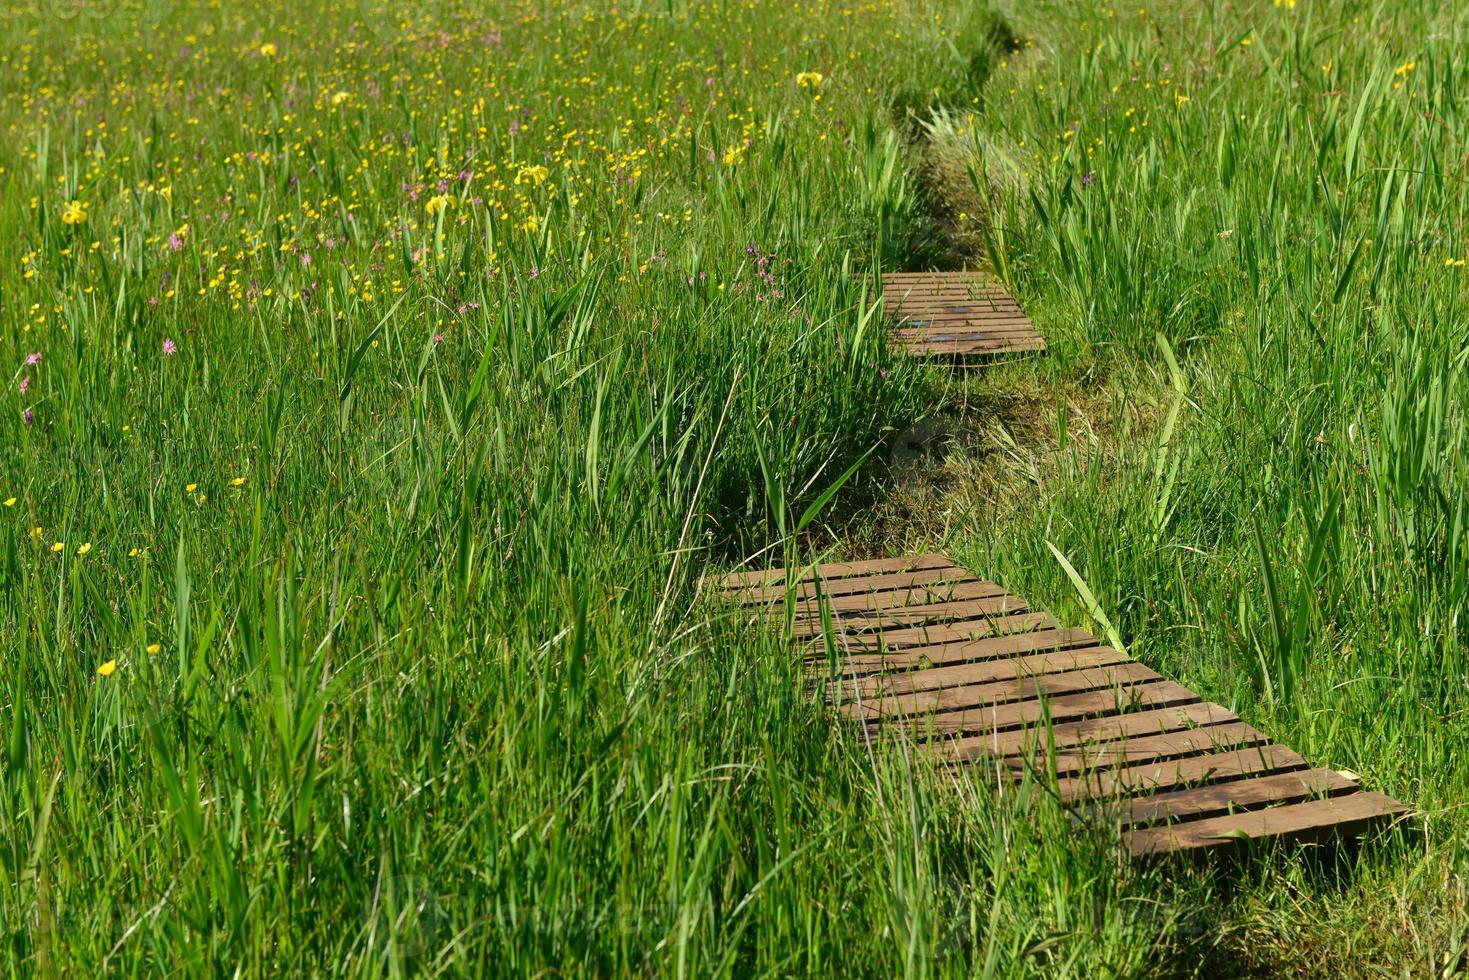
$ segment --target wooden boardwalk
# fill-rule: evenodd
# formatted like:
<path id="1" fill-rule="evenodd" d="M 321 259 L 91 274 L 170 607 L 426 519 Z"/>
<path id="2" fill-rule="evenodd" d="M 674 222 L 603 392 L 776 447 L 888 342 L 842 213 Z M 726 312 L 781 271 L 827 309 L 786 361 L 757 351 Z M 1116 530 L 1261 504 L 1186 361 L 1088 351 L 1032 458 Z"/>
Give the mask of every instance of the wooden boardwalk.
<path id="1" fill-rule="evenodd" d="M 992 278 L 979 272 L 933 272 L 925 273 L 891 273 L 882 276 L 885 311 L 895 323 L 893 336 L 901 348 L 916 356 L 943 357 L 958 361 L 1007 353 L 1045 350 L 1045 342 L 1014 299 Z"/>
<path id="2" fill-rule="evenodd" d="M 937 554 L 818 566 L 790 589 L 781 570 L 733 574 L 720 580 L 720 590 L 759 622 L 785 624 L 788 597 L 794 598 L 794 635 L 806 644 L 807 670 L 845 717 L 872 730 L 902 732 L 939 757 L 956 764 L 987 762 L 1014 777 L 1033 769 L 1053 783 L 1062 800 L 1078 818 L 1118 821 L 1134 857 L 1230 848 L 1247 839 L 1297 842 L 1361 834 L 1403 819 L 1408 810 L 1385 795 L 1364 791 L 1349 773 L 1311 767 L 1302 757 L 1236 717 L 1078 629 L 1061 627 L 1052 617 Z M 824 623 L 829 623 L 841 654 L 841 676 L 833 677 L 823 650 Z"/>

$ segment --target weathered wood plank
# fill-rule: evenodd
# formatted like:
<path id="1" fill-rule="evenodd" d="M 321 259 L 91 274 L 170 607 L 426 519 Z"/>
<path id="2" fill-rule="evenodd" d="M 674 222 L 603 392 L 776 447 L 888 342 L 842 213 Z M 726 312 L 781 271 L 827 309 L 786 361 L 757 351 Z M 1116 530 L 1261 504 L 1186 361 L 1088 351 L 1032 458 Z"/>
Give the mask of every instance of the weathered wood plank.
<path id="1" fill-rule="evenodd" d="M 886 671 L 910 671 L 1080 647 L 1098 645 L 1097 639 L 1085 629 L 1046 629 L 964 641 L 906 648 L 871 654 L 850 654 L 841 663 L 841 674 L 845 677 L 859 677 Z M 826 674 L 824 657 L 807 657 L 808 666 L 817 673 Z"/>
<path id="2" fill-rule="evenodd" d="M 1238 848 L 1244 841 L 1311 842 L 1336 837 L 1360 835 L 1386 826 L 1406 816 L 1409 810 L 1391 798 L 1372 792 L 1356 792 L 1348 795 L 1232 814 L 1225 816 L 1134 831 L 1129 836 L 1130 851 L 1136 857 L 1214 849 Z"/>
<path id="3" fill-rule="evenodd" d="M 1331 796 L 1358 791 L 1360 787 L 1356 781 L 1336 771 L 1324 769 L 1311 769 L 1158 794 L 1082 809 L 1078 815 L 1084 818 L 1105 819 L 1129 828 L 1171 821 L 1182 821 L 1210 817 L 1284 803 L 1302 802 L 1317 797 Z"/>
<path id="4" fill-rule="evenodd" d="M 1271 740 L 1265 734 L 1241 721 L 1148 736 L 1138 736 L 1107 742 L 1005 757 L 1006 765 L 1017 771 L 1040 768 L 1064 776 L 1081 776 L 1129 766 L 1215 753 L 1265 744 Z"/>
<path id="5" fill-rule="evenodd" d="M 830 596 L 851 595 L 871 591 L 881 591 L 918 586 L 980 581 L 967 570 L 956 566 L 831 580 L 818 583 L 809 577 L 794 586 L 794 597 L 805 598 L 818 594 Z M 792 594 L 785 585 L 748 587 L 733 593 L 731 597 L 738 604 L 757 605 L 781 599 Z"/>
<path id="6" fill-rule="evenodd" d="M 1195 693 L 1171 681 L 1144 682 L 1046 699 L 976 707 L 903 719 L 875 719 L 868 725 L 877 724 L 906 732 L 913 736 L 933 738 L 940 736 L 1003 732 L 1049 722 L 1056 723 L 1197 702 L 1201 700 Z"/>
<path id="7" fill-rule="evenodd" d="M 899 695 L 884 696 L 861 702 L 846 702 L 841 709 L 857 720 L 893 715 L 906 717 L 968 709 L 983 706 L 1112 688 L 1142 681 L 1161 680 L 1161 676 L 1137 662 L 1130 661 L 1113 667 L 1095 668 L 1034 676 Z"/>
<path id="8" fill-rule="evenodd" d="M 824 578 L 828 580 L 937 568 L 952 567 L 953 562 L 945 556 L 936 553 L 904 557 L 861 561 L 824 563 L 819 566 Z M 787 573 L 784 568 L 733 572 L 719 579 L 718 584 L 725 589 L 740 589 L 755 585 L 769 586 L 785 583 Z M 795 570 L 796 576 L 803 579 L 811 574 L 811 566 L 804 566 Z"/>
<path id="9" fill-rule="evenodd" d="M 1059 779 L 1057 785 L 1061 800 L 1069 804 L 1121 795 L 1135 795 L 1215 782 L 1261 773 L 1282 772 L 1307 768 L 1305 760 L 1284 745 L 1269 744 L 1256 747 L 1125 767 Z"/>
<path id="10" fill-rule="evenodd" d="M 941 754 L 957 761 L 969 761 L 985 757 L 999 758 L 1091 743 L 1112 741 L 1137 736 L 1147 736 L 1239 720 L 1236 714 L 1221 706 L 1206 701 L 1176 706 L 1108 715 L 1068 723 L 1036 726 L 951 740 L 937 749 Z"/>
<path id="11" fill-rule="evenodd" d="M 842 678 L 833 685 L 843 691 L 842 700 L 850 700 L 855 697 L 867 699 L 969 685 L 1097 667 L 1110 666 L 1133 662 L 1124 653 L 1108 647 L 1093 647 L 1032 655 L 994 659 L 976 663 L 883 675 L 857 680 Z"/>

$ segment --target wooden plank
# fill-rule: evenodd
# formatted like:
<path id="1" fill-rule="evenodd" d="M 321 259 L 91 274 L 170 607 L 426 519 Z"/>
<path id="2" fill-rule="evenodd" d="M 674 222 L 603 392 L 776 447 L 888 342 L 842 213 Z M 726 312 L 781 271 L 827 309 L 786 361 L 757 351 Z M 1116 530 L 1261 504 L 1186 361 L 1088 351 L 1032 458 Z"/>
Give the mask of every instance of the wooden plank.
<path id="1" fill-rule="evenodd" d="M 912 648 L 976 640 L 996 636 L 1021 635 L 1034 631 L 1060 628 L 1058 622 L 1047 613 L 1029 610 L 1005 616 L 993 616 L 946 623 L 935 623 L 843 637 L 841 647 L 844 654 L 901 651 Z M 821 653 L 813 653 L 813 657 L 820 657 Z"/>
<path id="2" fill-rule="evenodd" d="M 870 591 L 880 591 L 917 586 L 980 581 L 966 569 L 955 566 L 823 581 L 819 594 L 831 596 L 847 595 Z M 782 599 L 791 594 L 786 585 L 774 585 L 741 589 L 733 594 L 732 600 L 741 604 L 755 605 Z M 794 597 L 805 598 L 818 593 L 817 582 L 808 578 L 794 586 Z"/>
<path id="3" fill-rule="evenodd" d="M 1250 775 L 1307 768 L 1306 761 L 1287 747 L 1270 744 L 1251 748 L 1133 766 L 1058 779 L 1057 786 L 1061 801 L 1068 804 L 1120 795 L 1134 795 L 1222 781 Z"/>
<path id="4" fill-rule="evenodd" d="M 1042 768 L 1059 776 L 1083 775 L 1123 767 L 1264 745 L 1270 741 L 1265 734 L 1241 721 L 1148 736 L 1125 738 L 1117 741 L 1083 745 L 1049 752 L 1043 749 L 1036 753 L 1022 753 L 1005 757 L 1005 763 L 1014 771 Z"/>
<path id="5" fill-rule="evenodd" d="M 887 716 L 911 717 L 1016 701 L 1024 701 L 1101 689 L 1109 689 L 1135 682 L 1162 679 L 1159 675 L 1143 665 L 1130 661 L 1119 666 L 1087 669 L 899 695 L 885 696 L 862 702 L 847 702 L 841 709 L 856 720 Z"/>
<path id="6" fill-rule="evenodd" d="M 1012 341 L 1004 340 L 988 340 L 978 339 L 973 341 L 928 341 L 902 345 L 905 351 L 915 354 L 958 355 L 1003 352 L 1011 350 L 1040 350 L 1045 348 L 1045 342 L 1040 339 L 1029 340 L 1017 339 Z"/>
<path id="7" fill-rule="evenodd" d="M 1013 658 L 1005 658 L 941 668 L 884 675 L 854 681 L 844 678 L 834 684 L 846 692 L 843 701 L 858 696 L 865 699 L 970 685 L 1096 667 L 1109 666 L 1132 662 L 1128 656 L 1109 647 L 1092 647 Z"/>
<path id="8" fill-rule="evenodd" d="M 997 617 L 1027 610 L 1026 604 L 1012 595 L 1002 594 L 989 598 L 968 600 L 950 603 L 938 603 L 895 609 L 843 614 L 840 618 L 841 629 L 848 633 L 867 632 L 898 627 L 914 627 L 922 624 L 949 622 L 984 616 Z M 809 638 L 820 634 L 824 625 L 817 619 L 804 619 L 796 623 L 794 632 L 797 637 Z"/>
<path id="9" fill-rule="evenodd" d="M 905 348 L 919 344 L 975 342 L 1012 342 L 1033 339 L 1038 336 L 1032 327 L 993 327 L 989 325 L 971 323 L 967 324 L 944 324 L 910 329 L 906 327 L 896 329 L 892 334 Z"/>
<path id="10" fill-rule="evenodd" d="M 1077 814 L 1084 819 L 1105 819 L 1125 827 L 1137 827 L 1171 821 L 1175 822 L 1210 817 L 1285 803 L 1303 802 L 1310 799 L 1359 791 L 1359 783 L 1336 771 L 1325 769 L 1308 769 L 1153 795 L 1085 808 Z"/>
<path id="11" fill-rule="evenodd" d="M 888 311 L 897 322 L 898 330 L 920 325 L 956 325 L 973 324 L 998 325 L 1008 323 L 1018 326 L 1032 326 L 1032 320 L 1017 308 L 987 304 L 981 305 L 962 303 L 933 304 L 900 306 Z"/>
<path id="12" fill-rule="evenodd" d="M 875 615 L 888 611 L 909 611 L 930 607 L 957 605 L 964 601 L 1007 597 L 1005 591 L 993 583 L 975 581 L 963 583 L 943 583 L 906 588 L 852 593 L 829 598 L 812 596 L 804 598 L 794 605 L 797 618 L 819 618 L 823 608 L 840 615 L 844 622 L 865 615 Z M 778 601 L 765 607 L 776 617 L 784 617 L 787 604 Z"/>
<path id="13" fill-rule="evenodd" d="M 1001 732 L 1048 723 L 1060 723 L 1098 716 L 1104 716 L 1198 702 L 1202 700 L 1195 693 L 1171 681 L 1144 682 L 1100 690 L 1000 705 L 988 705 L 904 719 L 882 718 L 867 722 L 904 731 L 916 738 Z"/>
<path id="14" fill-rule="evenodd" d="M 964 336 L 971 335 L 1022 336 L 1035 333 L 1035 327 L 1028 321 L 1018 321 L 1007 318 L 985 318 L 972 316 L 941 318 L 927 316 L 904 318 L 899 320 L 893 331 L 894 335 L 905 340 L 915 340 L 931 336 Z"/>
<path id="15" fill-rule="evenodd" d="M 933 668 L 978 661 L 1006 658 L 1055 650 L 1097 645 L 1096 638 L 1083 629 L 1046 629 L 1036 631 L 944 644 L 930 645 L 872 654 L 854 654 L 846 657 L 841 666 L 841 675 L 847 678 L 864 676 L 885 671 L 901 671 Z M 824 657 L 807 657 L 807 665 L 819 673 L 826 674 Z"/>
<path id="16" fill-rule="evenodd" d="M 833 562 L 820 564 L 821 573 L 828 580 L 938 568 L 951 567 L 954 563 L 945 556 L 936 553 L 887 559 L 879 559 L 856 562 Z M 730 573 L 717 581 L 721 588 L 742 589 L 753 585 L 762 586 L 778 585 L 786 580 L 786 570 L 781 568 Z M 802 579 L 811 575 L 811 566 L 804 566 L 795 570 Z"/>
<path id="17" fill-rule="evenodd" d="M 1374 792 L 1357 792 L 1346 795 L 1135 831 L 1129 835 L 1129 847 L 1133 857 L 1147 857 L 1165 854 L 1237 847 L 1245 841 L 1310 842 L 1345 836 L 1356 836 L 1385 827 L 1407 815 L 1408 809 L 1389 797 Z"/>
<path id="18" fill-rule="evenodd" d="M 920 270 L 916 271 L 893 271 L 882 274 L 882 281 L 911 282 L 935 281 L 950 282 L 965 279 L 992 283 L 997 281 L 990 273 L 980 270 L 928 271 Z"/>
<path id="19" fill-rule="evenodd" d="M 884 311 L 899 329 L 928 324 L 945 325 L 983 324 L 999 326 L 1007 323 L 1014 326 L 1033 328 L 1033 321 L 1018 307 L 987 303 L 955 302 L 951 300 L 939 300 L 931 303 L 907 303 L 893 306 Z"/>
<path id="20" fill-rule="evenodd" d="M 1159 734 L 1239 720 L 1235 714 L 1222 706 L 1207 701 L 1168 707 L 1101 716 L 1062 724 L 1042 724 L 1006 731 L 949 740 L 936 749 L 937 753 L 960 763 L 984 757 L 1001 757 L 1044 750 L 1051 747 L 1062 748 L 1086 743 L 1112 741 L 1124 738 Z"/>

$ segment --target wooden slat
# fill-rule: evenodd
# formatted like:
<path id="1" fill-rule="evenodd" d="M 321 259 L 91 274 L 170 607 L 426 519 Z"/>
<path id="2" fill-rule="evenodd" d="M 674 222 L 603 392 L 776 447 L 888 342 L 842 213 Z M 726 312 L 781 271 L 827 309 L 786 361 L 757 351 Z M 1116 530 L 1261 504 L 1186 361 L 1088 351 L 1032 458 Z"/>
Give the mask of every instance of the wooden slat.
<path id="1" fill-rule="evenodd" d="M 1081 746 L 1036 754 L 1020 754 L 1006 758 L 1006 764 L 1016 770 L 1045 766 L 1047 770 L 1063 776 L 1083 775 L 1118 768 L 1250 747 L 1269 743 L 1267 735 L 1242 722 L 1224 724 Z"/>
<path id="2" fill-rule="evenodd" d="M 998 599 L 1008 595 L 994 583 L 972 581 L 961 583 L 942 583 L 905 588 L 851 593 L 830 598 L 810 596 L 794 604 L 797 618 L 820 618 L 823 608 L 845 621 L 865 615 L 874 615 L 889 610 L 910 610 L 940 606 L 951 606 L 967 600 Z M 778 602 L 767 607 L 772 615 L 784 617 L 787 604 Z"/>
<path id="3" fill-rule="evenodd" d="M 823 563 L 820 567 L 823 577 L 828 580 L 937 568 L 950 567 L 954 564 L 946 556 L 934 554 L 852 562 Z M 722 588 L 735 589 L 746 588 L 753 585 L 776 585 L 785 582 L 786 572 L 783 568 L 731 573 L 720 579 L 719 584 Z M 811 574 L 809 567 L 797 569 L 797 574 L 804 578 Z"/>
<path id="4" fill-rule="evenodd" d="M 1171 821 L 1176 822 L 1215 816 L 1284 803 L 1302 802 L 1313 798 L 1355 792 L 1360 788 L 1356 781 L 1336 771 L 1323 769 L 1311 769 L 1151 795 L 1087 809 L 1080 814 L 1083 818 L 1104 819 L 1129 828 Z"/>
<path id="5" fill-rule="evenodd" d="M 1171 681 L 1146 682 L 1071 695 L 999 705 L 990 705 L 906 719 L 879 719 L 882 725 L 901 729 L 919 737 L 1003 732 L 1049 722 L 1056 723 L 1201 701 L 1195 693 Z"/>
<path id="6" fill-rule="evenodd" d="M 880 651 L 898 651 L 910 648 L 980 639 L 991 636 L 1020 634 L 1040 630 L 1059 628 L 1059 624 L 1049 614 L 1028 610 L 1005 616 L 992 616 L 952 622 L 937 623 L 843 636 L 841 646 L 845 653 L 872 653 Z"/>
<path id="7" fill-rule="evenodd" d="M 853 654 L 845 657 L 841 665 L 841 672 L 843 677 L 864 676 L 884 671 L 909 671 L 1086 646 L 1096 645 L 1098 640 L 1088 632 L 1080 629 L 1047 629 L 945 644 L 921 646 L 873 654 Z M 807 662 L 818 672 L 825 672 L 824 657 L 810 657 Z"/>
<path id="8" fill-rule="evenodd" d="M 857 694 L 866 699 L 887 695 L 894 695 L 984 683 L 1006 679 L 1114 665 L 1132 662 L 1124 653 L 1108 647 L 1092 647 L 1020 657 L 1010 657 L 954 666 L 870 677 L 856 682 L 844 679 L 839 684 L 847 701 Z"/>
<path id="9" fill-rule="evenodd" d="M 1026 604 L 1008 593 L 990 598 L 966 600 L 952 603 L 939 603 L 895 609 L 844 614 L 840 618 L 841 628 L 848 634 L 900 628 L 916 627 L 923 624 L 946 623 L 981 617 L 1002 617 L 1027 610 Z M 801 638 L 809 638 L 820 634 L 823 628 L 821 621 L 812 619 L 795 623 L 794 634 Z"/>
<path id="10" fill-rule="evenodd" d="M 943 756 L 959 761 L 970 761 L 983 757 L 1003 757 L 1092 743 L 1159 734 L 1239 720 L 1235 714 L 1217 704 L 1200 702 L 1176 706 L 1109 715 L 1061 724 L 1043 725 L 950 740 L 937 749 Z"/>
<path id="11" fill-rule="evenodd" d="M 993 339 L 977 339 L 954 341 L 923 341 L 905 345 L 905 350 L 914 355 L 946 355 L 957 356 L 1020 351 L 1041 350 L 1045 349 L 1044 342 L 1038 339 L 1009 341 Z"/>
<path id="12" fill-rule="evenodd" d="M 861 702 L 847 702 L 842 709 L 857 720 L 887 715 L 903 717 L 968 709 L 982 706 L 1111 688 L 1138 682 L 1162 679 L 1159 675 L 1143 665 L 1130 661 L 1119 666 L 1087 669 L 948 688 L 902 695 L 885 696 Z"/>
<path id="13" fill-rule="evenodd" d="M 821 582 L 819 593 L 828 596 L 852 595 L 870 591 L 879 591 L 952 582 L 968 582 L 979 581 L 968 570 L 954 566 L 834 580 Z M 791 594 L 785 585 L 743 588 L 733 594 L 732 599 L 738 603 L 754 605 L 782 599 Z M 794 586 L 795 598 L 805 598 L 818 594 L 818 583 L 809 579 Z"/>
<path id="14" fill-rule="evenodd" d="M 1058 779 L 1058 791 L 1063 802 L 1070 803 L 1121 795 L 1135 795 L 1226 780 L 1259 773 L 1280 772 L 1307 768 L 1305 760 L 1285 746 L 1272 744 L 1251 748 L 1133 766 Z"/>
<path id="15" fill-rule="evenodd" d="M 1235 848 L 1245 840 L 1270 839 L 1279 842 L 1307 842 L 1366 833 L 1386 826 L 1408 814 L 1408 810 L 1395 800 L 1374 792 L 1356 792 L 1348 795 L 1281 806 L 1131 832 L 1129 840 L 1131 853 L 1138 857 L 1216 848 Z"/>

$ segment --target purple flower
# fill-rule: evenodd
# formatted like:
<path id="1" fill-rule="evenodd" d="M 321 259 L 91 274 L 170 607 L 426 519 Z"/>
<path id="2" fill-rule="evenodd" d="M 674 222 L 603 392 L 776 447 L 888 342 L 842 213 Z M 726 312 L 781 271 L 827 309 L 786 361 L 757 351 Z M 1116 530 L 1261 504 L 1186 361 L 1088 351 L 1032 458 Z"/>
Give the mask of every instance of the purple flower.
<path id="1" fill-rule="evenodd" d="M 537 278 L 540 273 L 538 267 L 532 266 L 528 274 L 529 278 L 533 279 Z"/>
<path id="2" fill-rule="evenodd" d="M 176 253 L 183 248 L 183 240 L 176 232 L 170 234 L 167 243 L 169 250 Z"/>
<path id="3" fill-rule="evenodd" d="M 1094 174 L 1089 171 L 1082 178 L 1082 187 L 1090 187 L 1094 180 Z"/>
<path id="4" fill-rule="evenodd" d="M 34 417 L 32 409 L 26 409 L 23 413 L 23 419 L 26 424 L 30 425 L 34 423 Z"/>
<path id="5" fill-rule="evenodd" d="M 170 338 L 165 338 L 162 343 L 162 350 L 165 355 L 171 356 L 177 353 L 177 348 L 175 342 Z"/>

